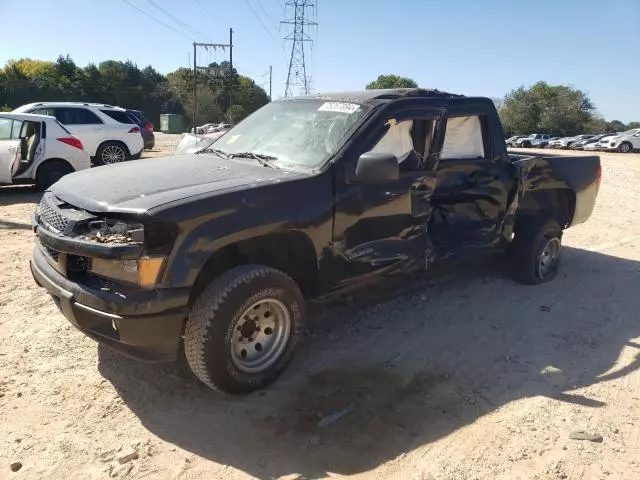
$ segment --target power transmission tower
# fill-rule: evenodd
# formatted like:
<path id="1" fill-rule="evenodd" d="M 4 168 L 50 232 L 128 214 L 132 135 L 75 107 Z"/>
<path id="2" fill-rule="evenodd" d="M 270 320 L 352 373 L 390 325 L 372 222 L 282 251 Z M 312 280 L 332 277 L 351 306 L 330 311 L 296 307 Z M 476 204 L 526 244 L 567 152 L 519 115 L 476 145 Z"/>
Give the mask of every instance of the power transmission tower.
<path id="1" fill-rule="evenodd" d="M 286 8 L 292 10 L 293 16 L 280 23 L 293 25 L 293 31 L 284 39 L 292 42 L 291 54 L 285 89 L 285 97 L 293 95 L 294 91 L 306 94 L 310 93 L 310 79 L 307 75 L 305 61 L 305 43 L 313 41 L 307 32 L 307 27 L 313 26 L 317 26 L 317 23 L 309 18 L 308 10 L 316 7 L 312 0 L 290 0 L 285 3 Z"/>

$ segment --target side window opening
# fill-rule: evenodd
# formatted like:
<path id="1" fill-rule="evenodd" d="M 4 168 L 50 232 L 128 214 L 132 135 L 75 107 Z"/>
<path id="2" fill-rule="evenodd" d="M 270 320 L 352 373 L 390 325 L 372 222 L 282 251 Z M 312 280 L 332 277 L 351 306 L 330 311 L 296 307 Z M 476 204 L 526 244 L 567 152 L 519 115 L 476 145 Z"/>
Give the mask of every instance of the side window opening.
<path id="1" fill-rule="evenodd" d="M 125 111 L 113 110 L 108 110 L 100 110 L 101 112 L 109 117 L 119 123 L 126 124 L 137 124 L 132 118 L 130 114 Z"/>
<path id="2" fill-rule="evenodd" d="M 448 118 L 446 127 L 444 143 L 441 155 L 441 159 L 462 159 L 483 158 L 485 155 L 485 149 L 482 131 L 482 124 L 479 116 L 464 116 L 460 117 L 452 117 Z"/>
<path id="3" fill-rule="evenodd" d="M 10 140 L 12 137 L 12 133 L 14 121 L 10 119 L 6 119 L 2 118 L 4 119 L 0 119 L 0 140 Z"/>
<path id="4" fill-rule="evenodd" d="M 389 128 L 382 137 L 376 144 L 371 151 L 376 152 L 394 154 L 398 159 L 401 170 L 419 170 L 423 168 L 425 158 L 428 158 L 435 127 L 435 120 L 419 119 L 410 119 L 397 122 L 393 118 L 388 122 Z"/>
<path id="5" fill-rule="evenodd" d="M 412 132 L 413 128 L 413 120 L 407 120 L 396 123 L 391 121 L 389 129 L 373 148 L 372 152 L 391 153 L 395 155 L 401 164 L 405 160 L 414 149 Z"/>

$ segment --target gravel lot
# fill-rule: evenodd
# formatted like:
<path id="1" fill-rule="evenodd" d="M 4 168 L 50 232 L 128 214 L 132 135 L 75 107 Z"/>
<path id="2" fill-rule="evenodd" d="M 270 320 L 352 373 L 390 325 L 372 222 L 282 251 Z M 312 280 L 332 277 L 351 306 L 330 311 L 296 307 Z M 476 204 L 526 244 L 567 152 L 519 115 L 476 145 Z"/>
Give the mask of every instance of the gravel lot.
<path id="1" fill-rule="evenodd" d="M 316 309 L 296 359 L 282 378 L 268 390 L 240 398 L 224 397 L 183 379 L 177 367 L 140 364 L 101 348 L 73 328 L 31 279 L 28 262 L 33 243 L 29 220 L 40 195 L 31 188 L 0 187 L 0 478 L 81 479 L 124 478 L 149 479 L 339 478 L 466 479 L 640 479 L 640 221 L 640 155 L 602 154 L 604 177 L 597 208 L 589 222 L 566 232 L 562 272 L 553 283 L 529 288 L 510 281 L 499 262 L 482 262 L 433 281 L 408 281 L 393 295 L 371 291 L 360 294 L 346 305 Z M 353 404 L 355 410 L 327 427 L 319 427 L 317 420 Z M 578 429 L 597 435 L 590 441 L 569 438 Z M 176 137 L 162 136 L 157 150 L 170 148 Z"/>

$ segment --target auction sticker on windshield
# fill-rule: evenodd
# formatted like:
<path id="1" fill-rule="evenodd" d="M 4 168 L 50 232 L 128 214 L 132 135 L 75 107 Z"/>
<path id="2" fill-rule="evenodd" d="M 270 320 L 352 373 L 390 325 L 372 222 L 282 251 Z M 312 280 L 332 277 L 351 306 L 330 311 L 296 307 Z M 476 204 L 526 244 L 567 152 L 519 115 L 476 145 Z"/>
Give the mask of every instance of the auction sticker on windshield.
<path id="1" fill-rule="evenodd" d="M 350 114 L 355 112 L 361 107 L 357 104 L 341 102 L 327 102 L 318 108 L 318 111 L 338 112 L 343 113 L 348 113 Z"/>

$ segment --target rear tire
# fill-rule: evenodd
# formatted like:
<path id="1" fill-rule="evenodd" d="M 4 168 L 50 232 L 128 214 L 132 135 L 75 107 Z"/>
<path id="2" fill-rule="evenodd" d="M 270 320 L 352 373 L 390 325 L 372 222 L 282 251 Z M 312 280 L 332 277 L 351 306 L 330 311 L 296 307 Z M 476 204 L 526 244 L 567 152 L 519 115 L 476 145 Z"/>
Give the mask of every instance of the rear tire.
<path id="1" fill-rule="evenodd" d="M 95 161 L 96 165 L 110 165 L 124 162 L 130 159 L 131 157 L 127 147 L 123 143 L 115 141 L 109 141 L 100 145 L 95 156 Z"/>
<path id="2" fill-rule="evenodd" d="M 212 389 L 231 394 L 241 394 L 260 389 L 273 382 L 285 369 L 292 357 L 303 328 L 305 313 L 303 296 L 296 282 L 279 270 L 260 265 L 243 265 L 225 272 L 207 286 L 194 303 L 186 325 L 184 342 L 186 359 L 192 371 L 197 378 Z"/>
<path id="3" fill-rule="evenodd" d="M 619 147 L 619 151 L 622 153 L 630 153 L 633 151 L 633 147 L 631 143 L 627 142 L 622 142 Z"/>
<path id="4" fill-rule="evenodd" d="M 533 285 L 549 282 L 555 278 L 558 272 L 560 257 L 562 230 L 557 221 L 553 220 L 533 221 L 519 230 L 510 246 L 509 252 L 512 276 L 517 281 L 522 284 Z"/>
<path id="5" fill-rule="evenodd" d="M 58 181 L 64 176 L 73 172 L 73 169 L 65 163 L 61 161 L 47 161 L 38 168 L 36 176 L 36 187 L 40 190 L 45 190 Z"/>

